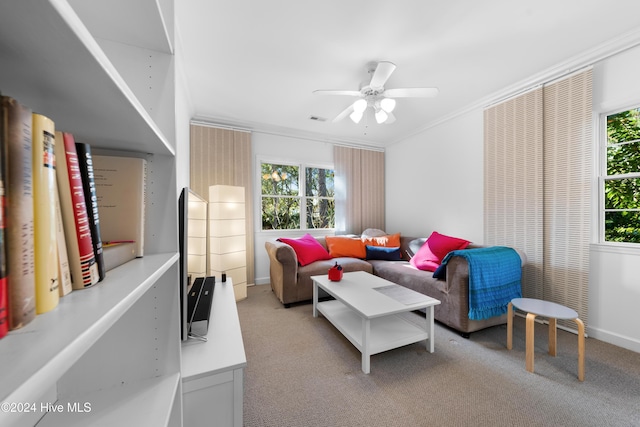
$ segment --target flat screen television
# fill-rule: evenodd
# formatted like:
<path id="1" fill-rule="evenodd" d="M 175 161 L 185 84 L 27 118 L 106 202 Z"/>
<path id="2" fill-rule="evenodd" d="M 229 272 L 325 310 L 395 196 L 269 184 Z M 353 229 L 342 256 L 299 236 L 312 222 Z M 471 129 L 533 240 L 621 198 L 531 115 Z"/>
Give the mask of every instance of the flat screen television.
<path id="1" fill-rule="evenodd" d="M 206 277 L 206 257 L 204 253 L 200 254 L 203 245 L 197 239 L 206 239 L 206 218 L 207 202 L 188 187 L 183 187 L 178 198 L 179 246 L 179 283 L 181 326 L 181 340 L 186 341 L 189 337 L 189 292 L 197 277 Z M 195 247 L 189 250 L 189 238 L 194 239 Z M 194 256 L 193 264 L 190 268 L 189 257 Z M 190 223 L 194 229 L 190 231 Z"/>
<path id="2" fill-rule="evenodd" d="M 188 271 L 188 200 L 190 191 L 188 187 L 184 187 L 181 191 L 179 196 L 178 205 L 179 257 L 180 255 L 179 266 L 179 285 L 180 307 L 181 337 L 182 341 L 186 341 L 188 338 L 187 300 L 187 296 L 189 289 L 190 283 Z"/>

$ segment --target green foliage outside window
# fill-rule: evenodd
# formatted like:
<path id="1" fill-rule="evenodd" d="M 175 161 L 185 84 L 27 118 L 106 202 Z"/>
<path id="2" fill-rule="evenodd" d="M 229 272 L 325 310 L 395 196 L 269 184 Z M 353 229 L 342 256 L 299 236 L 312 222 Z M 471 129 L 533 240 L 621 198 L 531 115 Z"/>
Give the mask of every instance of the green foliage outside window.
<path id="1" fill-rule="evenodd" d="M 334 228 L 335 219 L 334 184 L 334 174 L 332 170 L 319 168 L 304 168 L 304 182 L 300 182 L 300 166 L 262 163 L 261 168 L 262 222 L 262 229 L 265 230 Z M 300 191 L 304 183 L 304 196 Z"/>
<path id="2" fill-rule="evenodd" d="M 607 176 L 604 183 L 605 211 L 605 241 L 618 242 L 640 243 L 640 109 L 633 109 L 616 114 L 607 116 Z"/>

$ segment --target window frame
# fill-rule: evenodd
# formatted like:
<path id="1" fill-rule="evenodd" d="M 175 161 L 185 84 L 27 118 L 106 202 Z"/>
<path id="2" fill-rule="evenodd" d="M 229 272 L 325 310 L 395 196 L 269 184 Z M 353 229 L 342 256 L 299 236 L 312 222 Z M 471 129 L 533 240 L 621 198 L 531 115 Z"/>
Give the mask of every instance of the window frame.
<path id="1" fill-rule="evenodd" d="M 257 230 L 263 233 L 270 233 L 307 232 L 316 231 L 322 233 L 333 233 L 335 230 L 335 216 L 334 219 L 334 227 L 330 228 L 311 228 L 307 227 L 307 200 L 315 199 L 319 197 L 306 195 L 306 168 L 312 168 L 325 169 L 334 171 L 334 196 L 327 199 L 333 199 L 335 204 L 335 169 L 333 165 L 318 163 L 289 161 L 264 158 L 258 158 L 256 162 L 257 178 L 257 188 L 261 189 L 257 194 L 257 204 L 260 208 L 260 212 L 257 216 Z M 268 229 L 266 230 L 262 228 L 262 203 L 263 197 L 278 197 L 278 195 L 262 195 L 262 164 L 282 165 L 298 167 L 298 196 L 281 196 L 298 199 L 300 204 L 300 228 L 282 229 Z"/>
<path id="2" fill-rule="evenodd" d="M 610 109 L 600 113 L 598 123 L 598 151 L 597 185 L 598 215 L 597 213 L 598 222 L 598 236 L 597 240 L 598 244 L 614 247 L 625 248 L 630 248 L 636 250 L 640 250 L 640 243 L 628 242 L 615 242 L 606 240 L 606 226 L 605 222 L 607 209 L 606 208 L 605 185 L 606 181 L 619 180 L 633 178 L 640 178 L 640 171 L 629 173 L 613 175 L 608 175 L 608 170 L 607 166 L 608 158 L 607 152 L 608 144 L 608 133 L 607 120 L 609 116 L 618 114 L 629 110 L 640 109 L 640 101 L 620 108 Z"/>

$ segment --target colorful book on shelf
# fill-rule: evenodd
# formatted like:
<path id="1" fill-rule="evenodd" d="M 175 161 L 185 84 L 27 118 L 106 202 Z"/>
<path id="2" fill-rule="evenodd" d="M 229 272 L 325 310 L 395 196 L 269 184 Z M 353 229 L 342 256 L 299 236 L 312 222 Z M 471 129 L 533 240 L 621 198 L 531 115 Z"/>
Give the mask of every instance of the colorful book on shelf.
<path id="1" fill-rule="evenodd" d="M 103 254 L 101 232 L 101 222 L 99 212 L 94 174 L 93 158 L 90 145 L 87 143 L 75 142 L 78 157 L 88 215 L 94 252 L 99 274 L 99 280 L 102 281 L 106 274 Z"/>
<path id="2" fill-rule="evenodd" d="M 67 250 L 71 269 L 72 284 L 74 289 L 83 289 L 96 284 L 99 280 L 99 274 L 94 252 L 88 215 L 78 157 L 74 138 L 71 133 L 61 132 L 56 132 L 56 156 L 57 164 L 56 171 Z"/>
<path id="3" fill-rule="evenodd" d="M 58 187 L 57 182 L 55 185 L 54 183 L 55 193 L 56 225 L 56 232 L 58 255 L 59 295 L 61 298 L 72 291 L 72 282 L 70 266 L 68 255 L 65 235 L 62 217 Z"/>
<path id="4" fill-rule="evenodd" d="M 3 338 L 9 332 L 8 309 L 8 292 L 6 238 L 6 189 L 5 185 L 6 181 L 7 158 L 7 142 L 4 136 L 4 129 L 5 125 L 4 120 L 0 120 L 0 338 Z"/>
<path id="5" fill-rule="evenodd" d="M 35 318 L 35 273 L 34 250 L 34 220 L 32 138 L 32 111 L 13 98 L 5 96 L 2 99 L 2 115 L 1 119 L 4 124 L 1 136 L 6 143 L 7 161 L 6 175 L 8 184 L 5 189 L 7 201 L 7 220 L 11 225 L 7 230 L 6 240 L 7 246 L 7 268 L 10 273 L 8 279 L 9 301 L 9 330 L 23 327 Z"/>
<path id="6" fill-rule="evenodd" d="M 134 241 L 124 241 L 120 242 L 103 242 L 103 252 L 105 263 L 105 270 L 108 271 L 129 261 L 136 258 L 136 246 Z"/>
<path id="7" fill-rule="evenodd" d="M 55 191 L 55 156 L 54 152 L 55 142 L 55 124 L 51 119 L 41 114 L 33 113 L 32 135 L 33 145 L 33 179 L 34 225 L 35 268 L 36 310 L 37 314 L 45 313 L 55 308 L 59 301 L 59 283 L 56 232 Z"/>
<path id="8" fill-rule="evenodd" d="M 141 158 L 95 155 L 93 158 L 96 187 L 101 218 L 101 225 L 102 237 L 104 241 L 124 241 L 131 240 L 136 242 L 136 256 L 141 258 L 144 254 L 145 202 L 146 172 L 146 160 Z"/>

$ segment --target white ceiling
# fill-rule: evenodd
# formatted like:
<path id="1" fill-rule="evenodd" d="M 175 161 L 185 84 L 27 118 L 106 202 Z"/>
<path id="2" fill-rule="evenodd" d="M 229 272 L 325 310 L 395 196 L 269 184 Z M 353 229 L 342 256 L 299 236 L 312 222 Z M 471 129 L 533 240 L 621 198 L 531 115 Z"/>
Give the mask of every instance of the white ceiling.
<path id="1" fill-rule="evenodd" d="M 208 122 L 297 136 L 383 147 L 420 131 L 435 122 L 548 75 L 561 73 L 572 64 L 583 64 L 603 51 L 640 40 L 640 0 L 540 0 L 527 2 L 514 0 L 392 0 L 323 0 L 312 2 L 304 0 L 176 0 L 176 25 L 190 96 L 197 118 Z M 315 89 L 358 90 L 363 81 L 368 81 L 367 63 L 381 60 L 391 61 L 398 66 L 385 88 L 434 86 L 440 89 L 438 97 L 431 99 L 399 99 L 395 111 L 396 123 L 377 125 L 371 116 L 356 124 L 347 118 L 337 124 L 330 121 L 356 99 L 350 97 L 313 95 Z M 325 122 L 311 120 L 310 116 L 326 118 Z"/>

